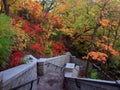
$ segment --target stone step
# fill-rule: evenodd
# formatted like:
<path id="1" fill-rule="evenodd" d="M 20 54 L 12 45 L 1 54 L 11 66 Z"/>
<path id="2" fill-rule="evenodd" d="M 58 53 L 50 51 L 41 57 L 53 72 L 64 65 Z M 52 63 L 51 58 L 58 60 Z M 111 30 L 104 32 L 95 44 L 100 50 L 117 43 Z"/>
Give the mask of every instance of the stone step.
<path id="1" fill-rule="evenodd" d="M 63 74 L 61 73 L 51 72 L 46 73 L 44 76 L 41 76 L 39 82 L 38 86 L 38 90 L 63 90 L 63 80 L 64 82 Z"/>
<path id="2" fill-rule="evenodd" d="M 77 64 L 76 67 L 74 63 L 67 63 L 65 67 L 64 76 L 65 77 L 78 77 L 79 72 L 80 68 Z"/>

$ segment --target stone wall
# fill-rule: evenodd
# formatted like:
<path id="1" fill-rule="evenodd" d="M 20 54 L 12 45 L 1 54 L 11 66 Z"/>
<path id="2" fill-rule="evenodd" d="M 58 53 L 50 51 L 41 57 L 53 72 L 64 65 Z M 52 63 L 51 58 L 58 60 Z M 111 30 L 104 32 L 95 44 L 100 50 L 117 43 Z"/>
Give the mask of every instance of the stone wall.
<path id="1" fill-rule="evenodd" d="M 120 85 L 116 84 L 116 82 L 114 81 L 100 80 L 85 78 L 70 78 L 66 77 L 64 81 L 66 82 L 64 82 L 65 84 L 65 90 L 120 90 Z"/>
<path id="2" fill-rule="evenodd" d="M 62 70 L 60 69 L 65 66 L 65 64 L 69 62 L 70 60 L 70 54 L 68 53 L 65 54 L 67 55 L 56 56 L 58 57 L 46 58 L 41 58 L 38 60 L 37 65 L 38 76 L 40 76 L 48 72 L 53 71 L 58 71 L 58 72 Z M 50 64 L 49 65 L 49 63 L 50 63 Z M 52 66 L 52 64 L 53 64 L 53 65 Z M 57 66 L 58 66 L 58 67 L 57 68 Z M 60 67 L 61 67 L 61 68 L 60 68 Z"/>
<path id="3" fill-rule="evenodd" d="M 14 88 L 24 84 L 31 81 L 32 80 L 38 79 L 37 78 L 37 65 L 36 64 L 37 62 L 34 58 L 33 61 L 28 63 L 29 64 L 25 64 L 12 68 L 1 72 L 2 75 L 3 73 L 3 79 L 2 84 L 3 90 L 11 90 L 9 89 Z M 19 90 L 30 90 L 28 89 L 32 86 L 29 84 L 23 87 L 18 89 Z M 32 90 L 36 90 L 37 86 L 37 82 L 35 82 L 34 81 Z"/>
<path id="4" fill-rule="evenodd" d="M 81 68 L 84 72 L 87 64 L 87 60 L 85 60 L 79 59 L 74 56 L 71 55 L 70 59 L 70 63 L 74 63 L 79 66 L 80 66 L 80 70 Z M 90 62 L 89 65 L 89 69 L 92 68 L 92 64 Z"/>

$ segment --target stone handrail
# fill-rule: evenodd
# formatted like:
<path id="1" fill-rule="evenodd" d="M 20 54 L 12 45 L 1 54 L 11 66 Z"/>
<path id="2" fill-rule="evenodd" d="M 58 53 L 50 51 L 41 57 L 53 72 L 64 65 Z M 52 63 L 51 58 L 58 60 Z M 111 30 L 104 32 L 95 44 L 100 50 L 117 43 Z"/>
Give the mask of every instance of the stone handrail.
<path id="1" fill-rule="evenodd" d="M 2 76 L 2 83 L 1 80 L 0 80 L 0 90 L 10 90 L 10 89 L 18 86 L 28 82 L 32 80 L 37 79 L 37 67 L 36 62 L 37 64 L 37 59 L 35 58 L 31 55 L 26 55 L 28 56 L 24 57 L 31 60 L 26 64 L 23 64 L 15 67 L 13 68 L 7 69 L 9 70 L 5 70 L 1 72 L 0 73 L 0 79 L 1 79 L 1 74 Z M 29 85 L 25 87 L 23 87 L 19 90 L 28 90 L 29 86 Z M 36 86 L 34 85 L 35 87 L 33 88 L 36 88 Z"/>
<path id="2" fill-rule="evenodd" d="M 84 78 L 73 78 L 65 77 L 65 86 L 66 90 L 120 90 L 120 85 L 115 82 L 117 81 L 113 81 L 101 80 L 94 79 Z"/>
<path id="3" fill-rule="evenodd" d="M 59 70 L 61 69 L 55 70 L 55 67 L 52 65 L 51 64 L 48 69 L 48 65 L 47 67 L 48 63 L 54 64 L 55 65 L 59 67 L 64 67 L 65 64 L 69 62 L 70 62 L 70 55 L 71 54 L 67 53 L 64 55 L 58 56 L 50 58 L 40 58 L 37 62 L 37 66 L 38 76 L 40 76 L 50 71 L 58 71 L 58 72 L 62 70 Z"/>

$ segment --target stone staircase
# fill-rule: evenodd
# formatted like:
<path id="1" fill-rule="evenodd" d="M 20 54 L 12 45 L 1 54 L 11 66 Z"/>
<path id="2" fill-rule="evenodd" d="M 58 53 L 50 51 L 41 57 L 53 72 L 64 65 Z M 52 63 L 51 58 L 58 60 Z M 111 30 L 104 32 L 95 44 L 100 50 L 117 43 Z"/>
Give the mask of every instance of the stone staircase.
<path id="1" fill-rule="evenodd" d="M 48 73 L 47 73 L 43 76 L 41 76 L 38 84 L 38 90 L 63 90 L 63 86 L 64 78 L 62 74 L 63 73 L 50 72 Z"/>
<path id="2" fill-rule="evenodd" d="M 120 90 L 120 85 L 117 84 L 116 81 L 97 80 L 93 79 L 85 78 L 78 78 L 79 71 L 83 68 L 84 68 L 86 64 L 81 60 L 79 60 L 75 57 L 68 54 L 60 56 L 51 58 L 42 58 L 38 60 L 36 60 L 37 62 L 32 63 L 25 65 L 19 66 L 19 68 L 21 70 L 15 70 L 13 71 L 18 71 L 22 70 L 23 69 L 24 71 L 19 72 L 16 76 L 12 77 L 12 82 L 11 80 L 9 84 L 7 80 L 6 81 L 8 84 L 6 86 L 10 85 L 9 86 L 10 89 L 1 89 L 3 86 L 1 83 L 3 83 L 1 78 L 1 74 L 0 77 L 0 90 Z M 11 75 L 13 75 L 13 72 L 10 73 L 12 73 Z M 10 77 L 10 74 L 8 74 L 9 75 Z M 29 68 L 26 68 L 27 67 Z M 28 80 L 30 81 L 27 81 Z M 19 83 L 16 83 L 17 82 Z M 20 84 L 21 83 L 23 84 Z M 17 85 L 18 84 L 20 85 Z"/>
<path id="3" fill-rule="evenodd" d="M 67 63 L 65 67 L 64 68 L 64 72 L 60 71 L 59 72 L 54 70 L 55 71 L 48 71 L 45 75 L 41 76 L 38 84 L 38 90 L 65 90 L 63 89 L 64 85 L 64 77 L 77 77 L 79 70 L 79 66 L 75 66 L 75 64 L 73 63 Z M 54 68 L 56 68 L 55 65 L 51 64 Z"/>
<path id="4" fill-rule="evenodd" d="M 77 64 L 76 66 L 75 63 L 67 63 L 65 67 L 64 73 L 64 77 L 78 77 L 79 72 L 80 68 Z"/>

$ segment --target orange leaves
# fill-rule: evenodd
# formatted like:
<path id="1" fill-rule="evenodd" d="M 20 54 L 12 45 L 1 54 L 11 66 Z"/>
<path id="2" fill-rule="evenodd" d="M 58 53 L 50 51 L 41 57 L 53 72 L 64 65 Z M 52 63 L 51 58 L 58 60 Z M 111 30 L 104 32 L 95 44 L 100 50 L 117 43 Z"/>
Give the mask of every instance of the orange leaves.
<path id="1" fill-rule="evenodd" d="M 107 36 L 103 36 L 103 39 L 108 40 L 114 40 L 112 38 L 108 38 Z"/>
<path id="2" fill-rule="evenodd" d="M 108 26 L 110 21 L 108 20 L 110 19 L 102 19 L 100 22 L 100 23 L 103 27 L 107 27 Z"/>
<path id="3" fill-rule="evenodd" d="M 87 56 L 89 56 L 94 60 L 96 60 L 104 62 L 106 61 L 108 57 L 107 54 L 99 52 L 91 52 L 87 54 L 89 55 Z"/>
<path id="4" fill-rule="evenodd" d="M 34 7 L 33 5 L 33 10 L 31 12 L 35 18 L 39 18 L 40 14 L 41 16 L 42 11 L 42 7 L 39 3 L 35 3 Z"/>
<path id="5" fill-rule="evenodd" d="M 53 22 L 53 26 L 54 28 L 58 28 L 58 29 L 62 28 L 62 20 L 60 16 L 54 16 L 52 22 Z"/>
<path id="6" fill-rule="evenodd" d="M 113 48 L 113 42 L 112 44 L 113 39 L 111 38 L 106 37 L 108 36 L 102 36 L 104 37 L 100 40 L 98 40 L 96 44 L 98 44 L 95 46 L 99 47 L 99 52 L 98 50 L 96 51 L 92 51 L 87 54 L 88 55 L 81 58 L 83 59 L 90 60 L 88 59 L 92 60 L 95 60 L 100 61 L 104 63 L 105 63 L 107 59 L 109 56 L 108 55 L 118 56 L 119 54 L 120 53 Z M 106 44 L 106 40 L 108 42 L 109 40 L 109 43 Z"/>
<path id="7" fill-rule="evenodd" d="M 115 21 L 113 21 L 111 25 L 117 27 L 118 25 L 119 24 Z"/>
<path id="8" fill-rule="evenodd" d="M 42 7 L 40 3 L 32 0 L 28 0 L 30 1 L 27 1 L 23 4 L 20 6 L 22 10 L 24 8 L 28 10 L 29 10 L 30 13 L 33 17 L 38 18 L 39 18 L 40 14 L 41 16 L 42 11 Z"/>
<path id="9" fill-rule="evenodd" d="M 94 52 L 89 52 L 88 55 L 83 57 L 83 59 L 87 59 L 92 58 L 92 60 L 96 60 L 100 61 L 104 63 L 107 59 L 108 58 L 107 54 L 100 52 L 96 51 L 98 52 L 96 52 L 92 51 Z"/>
<path id="10" fill-rule="evenodd" d="M 65 6 L 67 5 L 61 5 L 59 9 L 60 13 L 61 12 L 65 11 L 67 7 Z"/>
<path id="11" fill-rule="evenodd" d="M 59 3 L 58 7 L 56 9 L 58 13 L 63 13 L 70 9 L 72 6 L 71 1 L 69 0 L 65 0 L 61 1 L 62 0 L 58 1 Z"/>
<path id="12" fill-rule="evenodd" d="M 111 53 L 112 55 L 117 56 L 119 55 L 119 52 L 118 52 L 113 49 L 112 48 Z"/>
<path id="13" fill-rule="evenodd" d="M 111 42 L 112 43 L 106 44 L 105 45 L 105 40 L 111 40 L 112 41 L 112 38 L 109 38 L 105 36 L 104 35 L 102 40 L 98 40 L 97 45 L 99 48 L 100 46 L 102 50 L 109 51 L 111 55 L 118 56 L 119 54 L 120 53 L 113 48 L 113 43 Z"/>
<path id="14" fill-rule="evenodd" d="M 110 20 L 108 19 L 102 19 L 100 22 L 100 24 L 104 27 L 108 27 L 109 25 L 115 27 L 119 26 L 118 25 L 118 22 L 116 21 L 110 22 Z"/>

